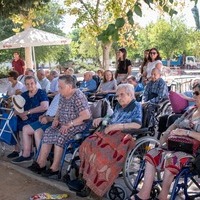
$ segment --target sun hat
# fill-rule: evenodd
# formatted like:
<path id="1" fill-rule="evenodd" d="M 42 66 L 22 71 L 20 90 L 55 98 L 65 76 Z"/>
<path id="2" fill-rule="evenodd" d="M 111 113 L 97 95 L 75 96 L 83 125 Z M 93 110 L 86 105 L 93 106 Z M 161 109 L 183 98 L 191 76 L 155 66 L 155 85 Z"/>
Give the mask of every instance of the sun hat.
<path id="1" fill-rule="evenodd" d="M 20 95 L 13 95 L 12 98 L 13 105 L 15 110 L 20 113 L 23 113 L 24 111 L 24 106 L 26 102 L 24 98 Z"/>

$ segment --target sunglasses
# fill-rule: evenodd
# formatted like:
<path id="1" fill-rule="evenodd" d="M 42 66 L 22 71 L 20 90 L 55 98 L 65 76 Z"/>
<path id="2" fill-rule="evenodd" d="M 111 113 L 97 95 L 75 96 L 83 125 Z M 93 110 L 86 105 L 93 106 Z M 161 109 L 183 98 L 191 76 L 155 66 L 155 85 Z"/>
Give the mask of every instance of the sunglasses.
<path id="1" fill-rule="evenodd" d="M 150 52 L 151 55 L 156 55 L 158 53 L 156 52 Z"/>
<path id="2" fill-rule="evenodd" d="M 199 91 L 195 91 L 194 93 L 193 91 L 193 95 L 197 95 L 196 96 L 200 95 L 200 92 Z"/>

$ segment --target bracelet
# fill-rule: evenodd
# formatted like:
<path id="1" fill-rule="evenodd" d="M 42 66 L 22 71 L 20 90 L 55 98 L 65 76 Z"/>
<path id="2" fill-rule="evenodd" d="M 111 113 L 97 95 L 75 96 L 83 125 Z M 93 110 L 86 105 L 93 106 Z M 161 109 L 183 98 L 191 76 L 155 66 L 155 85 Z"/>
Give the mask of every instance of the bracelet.
<path id="1" fill-rule="evenodd" d="M 71 122 L 70 122 L 72 126 L 73 128 L 74 126 L 73 120 L 72 119 Z"/>

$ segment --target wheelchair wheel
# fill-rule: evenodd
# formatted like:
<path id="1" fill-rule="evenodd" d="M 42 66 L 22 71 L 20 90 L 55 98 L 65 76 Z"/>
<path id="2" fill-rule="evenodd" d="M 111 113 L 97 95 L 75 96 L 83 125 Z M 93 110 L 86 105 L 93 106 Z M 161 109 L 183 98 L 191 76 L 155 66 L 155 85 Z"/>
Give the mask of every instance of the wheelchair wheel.
<path id="1" fill-rule="evenodd" d="M 107 199 L 112 200 L 125 200 L 127 198 L 127 194 L 125 190 L 124 191 L 124 187 L 121 186 L 116 184 L 113 184 L 110 189 L 107 193 Z"/>
<path id="2" fill-rule="evenodd" d="M 151 137 L 147 136 L 142 138 L 137 141 L 135 148 L 131 150 L 127 156 L 124 166 L 123 171 L 123 175 L 125 183 L 130 190 L 132 191 L 134 186 L 134 182 L 136 178 L 139 171 L 139 170 L 143 170 L 141 168 L 145 154 L 151 149 L 159 145 L 159 141 Z M 141 185 L 142 184 L 138 185 L 140 187 Z"/>

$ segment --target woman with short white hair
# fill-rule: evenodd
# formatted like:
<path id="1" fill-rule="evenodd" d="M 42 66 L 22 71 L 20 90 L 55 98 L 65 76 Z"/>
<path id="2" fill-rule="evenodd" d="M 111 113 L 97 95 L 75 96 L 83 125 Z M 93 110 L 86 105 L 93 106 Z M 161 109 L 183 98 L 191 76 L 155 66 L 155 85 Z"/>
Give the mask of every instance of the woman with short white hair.
<path id="1" fill-rule="evenodd" d="M 85 140 L 80 147 L 79 154 L 81 161 L 79 173 L 81 174 L 85 184 L 82 184 L 82 187 L 77 188 L 74 184 L 68 186 L 73 189 L 77 191 L 78 196 L 84 197 L 88 195 L 90 189 L 99 196 L 102 197 L 108 190 L 111 186 L 118 175 L 122 168 L 128 151 L 132 149 L 135 145 L 135 141 L 133 137 L 123 131 L 130 129 L 138 129 L 141 127 L 142 119 L 142 111 L 140 103 L 135 100 L 134 90 L 132 85 L 128 84 L 122 84 L 117 87 L 116 93 L 118 102 L 115 108 L 113 115 L 108 118 L 98 118 L 93 121 L 93 125 L 97 127 L 102 122 L 104 130 L 100 132 L 96 132 Z"/>

